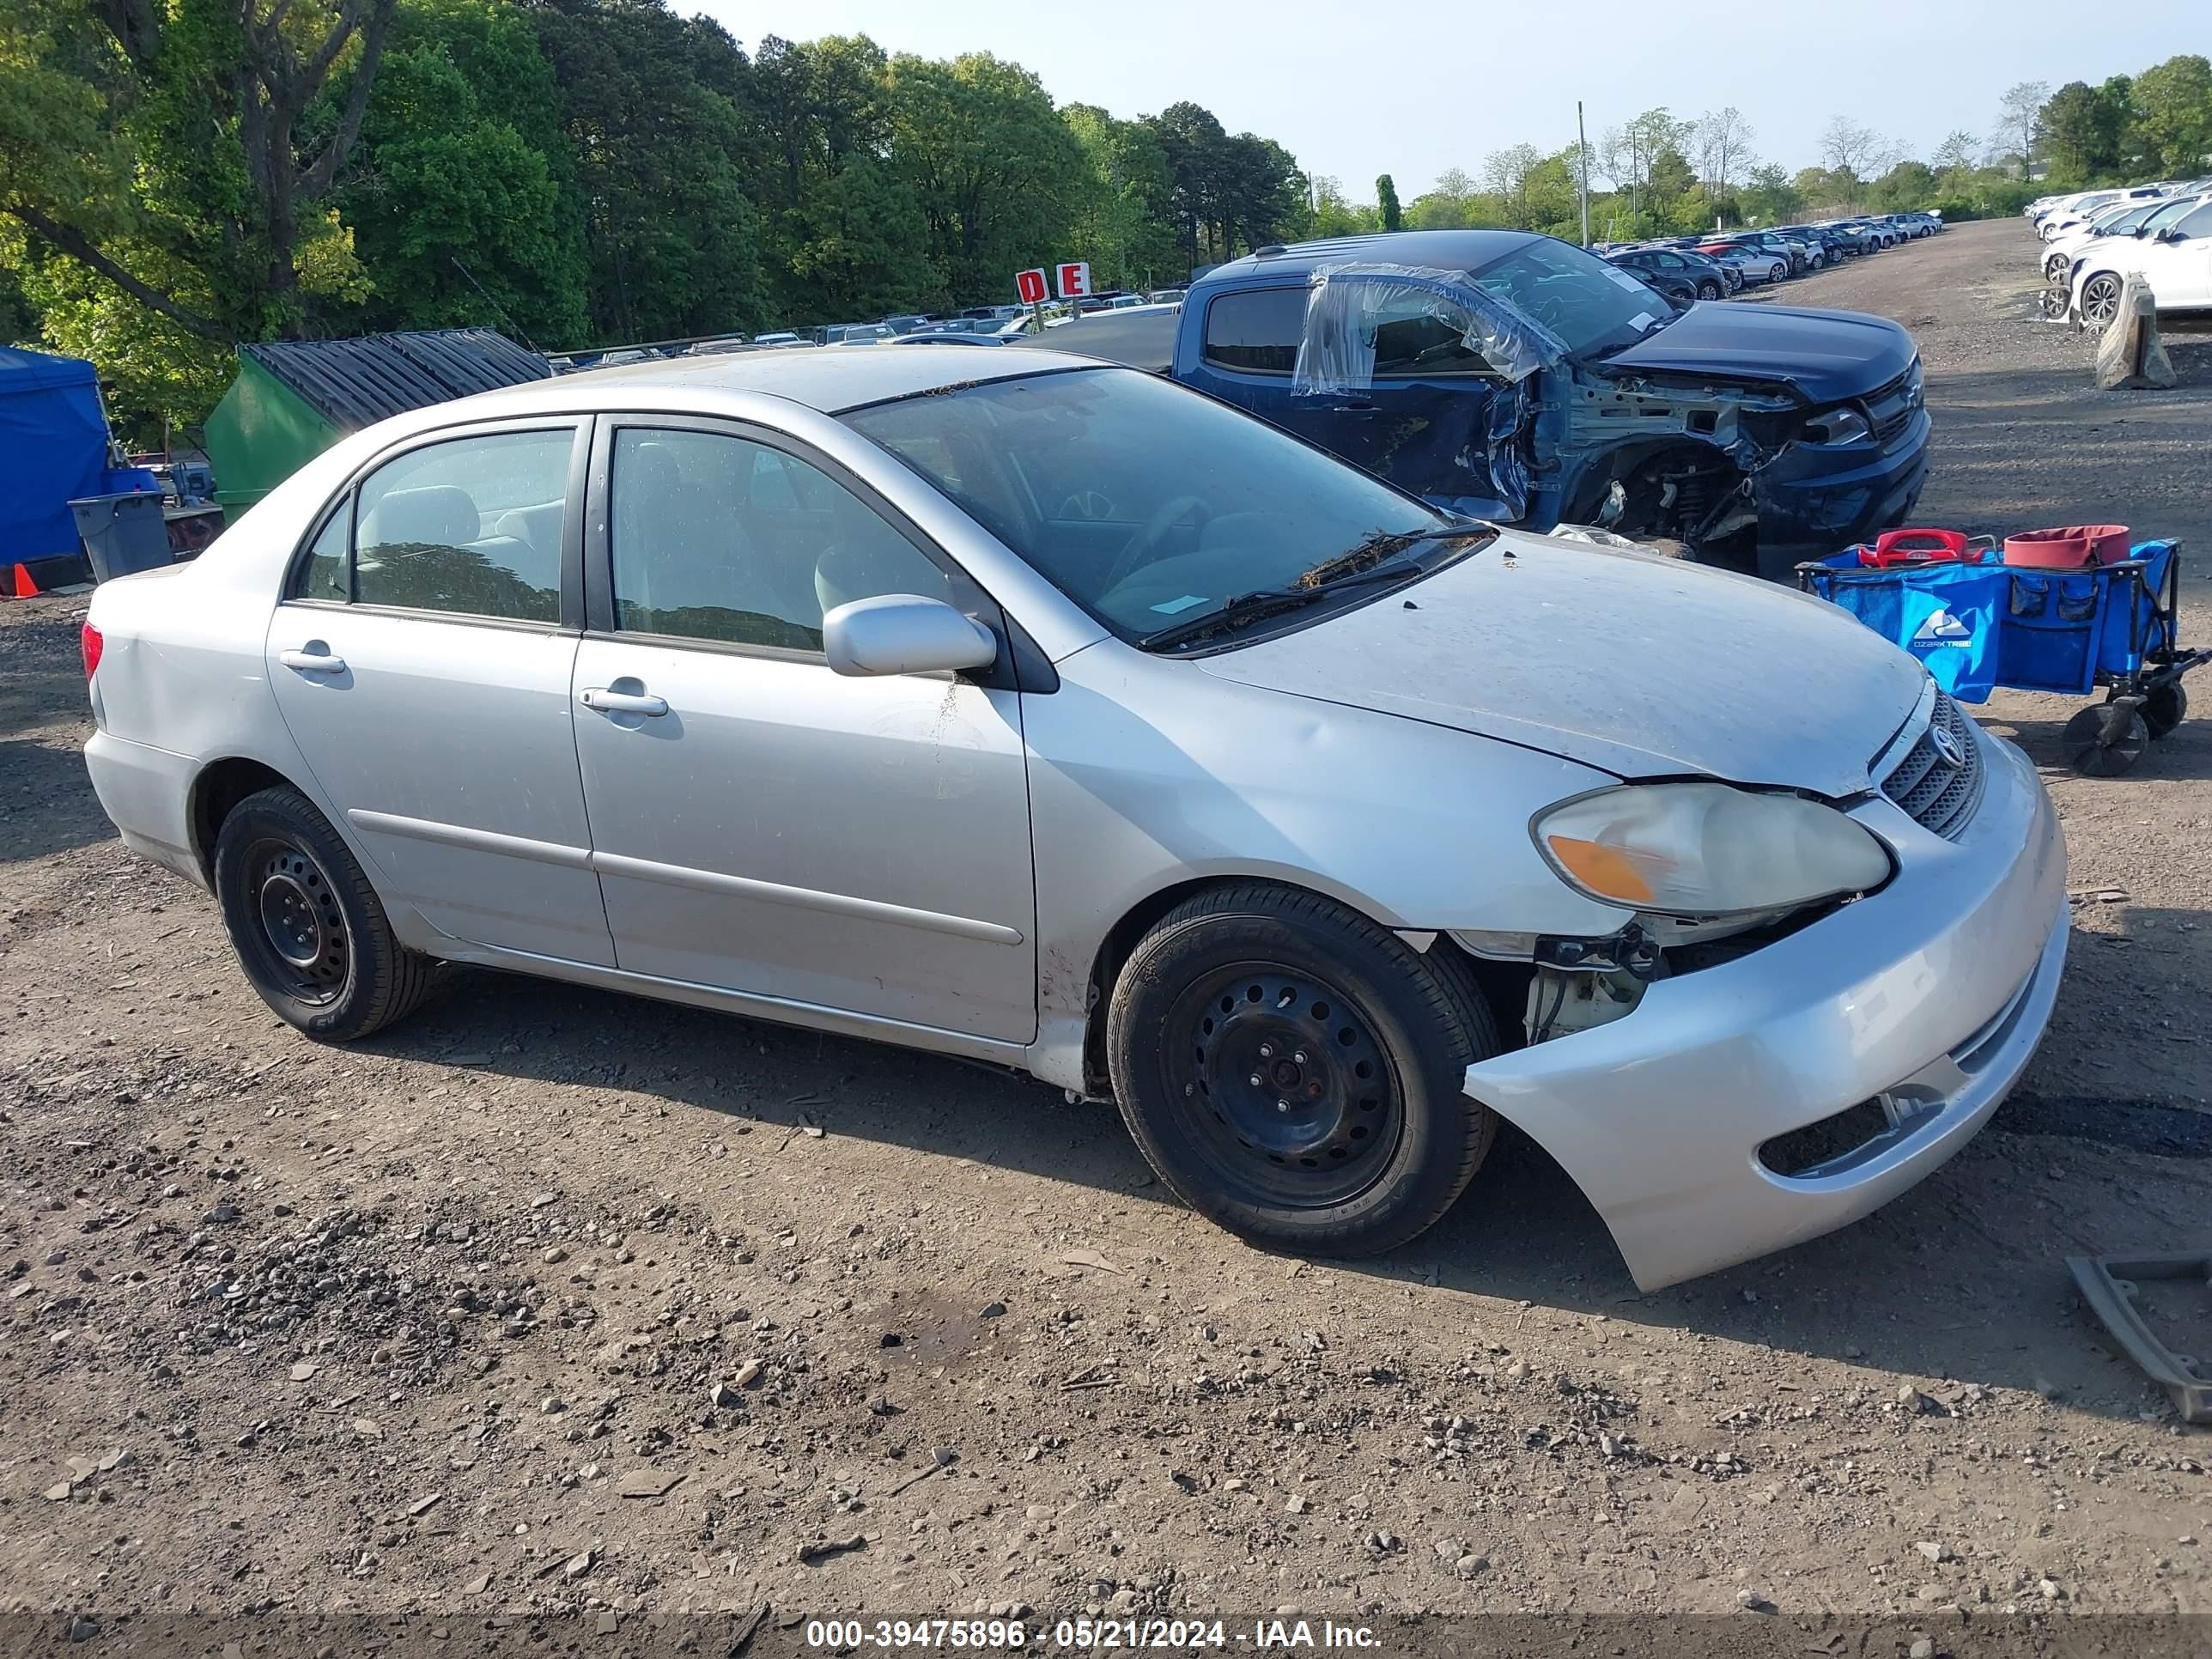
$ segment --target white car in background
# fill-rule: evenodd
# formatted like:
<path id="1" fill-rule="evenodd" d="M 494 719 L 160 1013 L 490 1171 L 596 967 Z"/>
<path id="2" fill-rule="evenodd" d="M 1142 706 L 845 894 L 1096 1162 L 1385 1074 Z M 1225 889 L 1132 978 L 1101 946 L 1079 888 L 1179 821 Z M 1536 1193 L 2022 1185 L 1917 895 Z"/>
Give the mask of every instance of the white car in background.
<path id="1" fill-rule="evenodd" d="M 2118 312 L 2127 276 L 2139 273 L 2154 295 L 2159 315 L 2212 310 L 2212 197 L 2200 198 L 2172 222 L 2141 235 L 2099 238 L 2074 264 L 2069 277 L 2071 313 L 2088 326 L 2101 327 Z"/>
<path id="2" fill-rule="evenodd" d="M 2039 234 L 2048 241 L 2094 217 L 2096 213 L 2118 202 L 2155 199 L 2163 193 L 2159 186 L 2147 185 L 2122 190 L 2087 192 L 2063 200 L 2038 217 Z"/>
<path id="3" fill-rule="evenodd" d="M 2041 257 L 2041 268 L 2046 279 L 2056 282 L 2062 278 L 2075 258 L 2098 236 L 2130 232 L 2170 204 L 2161 200 L 2142 202 L 2118 202 L 2106 204 L 2090 218 L 2051 240 Z"/>

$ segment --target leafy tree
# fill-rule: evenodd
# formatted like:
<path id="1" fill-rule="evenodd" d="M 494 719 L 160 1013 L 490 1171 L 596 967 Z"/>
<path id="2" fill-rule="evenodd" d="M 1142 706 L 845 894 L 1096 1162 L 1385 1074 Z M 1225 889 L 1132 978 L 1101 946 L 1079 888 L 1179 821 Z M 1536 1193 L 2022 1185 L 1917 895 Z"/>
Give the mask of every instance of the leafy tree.
<path id="1" fill-rule="evenodd" d="M 1135 120 L 1120 120 L 1095 106 L 1070 105 L 1060 112 L 1081 150 L 1087 167 L 1071 234 L 1076 252 L 1091 262 L 1103 287 L 1152 287 L 1164 276 L 1175 276 L 1176 249 L 1166 215 L 1172 186 L 1165 156 L 1153 131 Z"/>
<path id="2" fill-rule="evenodd" d="M 1933 204 L 1938 190 L 1935 172 L 1925 163 L 1909 159 L 1899 161 L 1871 185 L 1868 192 L 1869 204 L 1875 211 L 1897 212 L 1925 209 Z"/>
<path id="3" fill-rule="evenodd" d="M 1545 158 L 1533 145 L 1525 143 L 1492 152 L 1485 158 L 1482 169 L 1482 188 L 1503 206 L 1502 222 L 1515 228 L 1533 229 L 1537 222 L 1530 192 L 1532 177 Z"/>
<path id="4" fill-rule="evenodd" d="M 1403 228 L 1404 220 L 1401 208 L 1392 176 L 1386 173 L 1378 176 L 1376 183 L 1377 206 L 1382 228 L 1387 232 L 1395 232 Z"/>
<path id="5" fill-rule="evenodd" d="M 1221 156 L 1228 138 L 1217 117 L 1194 102 L 1182 101 L 1165 108 L 1156 117 L 1141 118 L 1155 138 L 1168 165 L 1170 182 L 1170 204 L 1172 227 L 1188 262 L 1194 268 L 1205 262 L 1210 251 L 1210 230 L 1218 221 Z"/>
<path id="6" fill-rule="evenodd" d="M 790 256 L 794 290 L 805 297 L 793 320 L 866 319 L 925 305 L 941 307 L 949 301 L 933 265 L 921 257 L 929 238 L 927 222 L 912 191 L 888 164 L 863 155 L 816 185 L 797 216 Z M 1009 284 L 1004 275 L 983 293 L 1001 295 Z"/>
<path id="7" fill-rule="evenodd" d="M 983 53 L 970 53 L 945 64 L 905 54 L 892 60 L 890 82 L 893 170 L 910 190 L 923 215 L 927 258 L 938 277 L 936 292 L 964 294 L 1002 292 L 1014 270 L 1036 264 L 1065 244 L 1089 174 L 1083 150 L 1034 74 Z"/>
<path id="8" fill-rule="evenodd" d="M 1453 167 L 1440 174 L 1430 190 L 1407 206 L 1406 218 L 1412 228 L 1426 229 L 1466 228 L 1479 222 L 1476 215 L 1476 185 L 1463 171 Z"/>
<path id="9" fill-rule="evenodd" d="M 1979 143 L 1975 135 L 1963 129 L 1954 129 L 1937 147 L 1932 158 L 1932 164 L 1938 171 L 1946 173 L 1968 170 L 1973 167 L 1979 151 Z"/>
<path id="10" fill-rule="evenodd" d="M 1767 163 L 1752 168 L 1740 198 L 1747 215 L 1755 221 L 1770 224 L 1794 220 L 1805 206 L 1802 194 L 1778 164 Z"/>
<path id="11" fill-rule="evenodd" d="M 1662 151 L 1672 149 L 1679 155 L 1690 130 L 1689 124 L 1676 120 L 1664 106 L 1645 111 L 1624 125 L 1607 130 L 1595 148 L 1598 167 L 1617 187 L 1628 192 L 1631 214 L 1637 212 L 1650 190 L 1652 167 Z"/>
<path id="12" fill-rule="evenodd" d="M 2069 179 L 2085 181 L 2116 173 L 2120 167 L 2122 142 L 2130 120 L 2127 78 L 2115 77 L 2097 88 L 2078 81 L 2062 86 L 2043 106 L 2038 118 L 2053 172 Z"/>
<path id="13" fill-rule="evenodd" d="M 2133 82 L 2134 137 L 2142 148 L 2146 169 L 2154 173 L 2190 174 L 2200 171 L 2212 146 L 2212 64 L 2201 55 L 2179 55 L 2146 70 Z"/>
<path id="14" fill-rule="evenodd" d="M 1328 238 L 1373 232 L 1380 228 L 1380 213 L 1373 207 L 1352 204 L 1346 198 L 1337 179 L 1325 176 L 1313 179 L 1313 205 L 1307 232 L 1316 238 Z"/>

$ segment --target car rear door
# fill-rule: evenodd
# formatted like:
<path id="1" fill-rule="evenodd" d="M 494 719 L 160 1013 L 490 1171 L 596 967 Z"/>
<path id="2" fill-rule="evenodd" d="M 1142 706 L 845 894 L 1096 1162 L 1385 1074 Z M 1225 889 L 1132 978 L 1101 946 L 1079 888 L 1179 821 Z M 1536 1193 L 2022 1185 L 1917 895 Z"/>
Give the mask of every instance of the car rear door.
<path id="1" fill-rule="evenodd" d="M 619 968 L 813 1008 L 1009 1042 L 1028 1042 L 1036 1031 L 1035 902 L 1019 692 L 946 673 L 850 678 L 832 672 L 821 649 L 823 614 L 851 599 L 896 592 L 943 598 L 996 623 L 998 614 L 972 583 L 854 478 L 780 433 L 724 422 L 644 416 L 601 417 L 592 463 L 586 567 L 589 625 L 575 659 L 572 697 L 593 854 Z"/>
<path id="2" fill-rule="evenodd" d="M 1455 331 L 1431 313 L 1425 295 L 1411 294 L 1385 304 L 1373 316 L 1377 353 L 1370 386 L 1316 394 L 1302 393 L 1292 384 L 1306 318 L 1308 289 L 1297 287 L 1240 288 L 1214 295 L 1206 301 L 1199 363 L 1178 378 L 1299 435 L 1440 507 L 1481 518 L 1517 521 L 1528 511 L 1523 397 L 1471 352 L 1452 345 Z"/>
<path id="3" fill-rule="evenodd" d="M 607 966 L 614 958 L 592 871 L 568 697 L 581 615 L 580 502 L 589 423 L 565 417 L 443 429 L 410 440 L 368 465 L 325 512 L 298 558 L 266 634 L 267 671 L 280 711 L 320 791 L 380 873 L 379 890 L 455 940 Z"/>

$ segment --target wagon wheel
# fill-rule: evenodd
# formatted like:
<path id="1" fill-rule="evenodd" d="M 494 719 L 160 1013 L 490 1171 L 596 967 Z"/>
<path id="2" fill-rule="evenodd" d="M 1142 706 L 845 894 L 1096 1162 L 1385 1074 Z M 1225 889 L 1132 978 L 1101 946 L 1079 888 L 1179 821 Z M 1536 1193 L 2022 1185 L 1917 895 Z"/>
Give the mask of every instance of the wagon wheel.
<path id="1" fill-rule="evenodd" d="M 2151 738 L 2159 740 L 2168 735 L 2182 723 L 2187 715 L 2188 702 L 2185 688 L 2177 678 L 2156 687 L 2147 693 L 2141 711 Z"/>
<path id="2" fill-rule="evenodd" d="M 2150 730 L 2142 714 L 2132 704 L 2109 702 L 2085 708 L 2069 720 L 2062 732 L 2062 743 L 2072 768 L 2083 776 L 2115 777 L 2127 771 L 2136 763 L 2150 740 Z"/>

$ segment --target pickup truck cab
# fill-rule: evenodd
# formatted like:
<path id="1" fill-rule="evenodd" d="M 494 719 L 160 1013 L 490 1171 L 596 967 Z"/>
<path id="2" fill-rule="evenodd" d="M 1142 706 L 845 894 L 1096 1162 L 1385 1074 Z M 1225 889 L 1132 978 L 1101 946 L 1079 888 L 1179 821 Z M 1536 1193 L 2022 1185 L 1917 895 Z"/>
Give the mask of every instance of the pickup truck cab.
<path id="1" fill-rule="evenodd" d="M 1905 520 L 1925 480 L 1929 430 L 1915 345 L 1896 323 L 1867 315 L 1783 307 L 1698 303 L 1678 313 L 1635 276 L 1558 239 L 1509 230 L 1450 230 L 1359 236 L 1267 249 L 1215 268 L 1193 284 L 1179 313 L 1091 317 L 1053 331 L 1050 345 L 1152 368 L 1284 428 L 1450 511 L 1542 531 L 1569 522 L 1681 544 L 1701 562 L 1784 578 L 1799 560 L 1826 554 Z"/>

